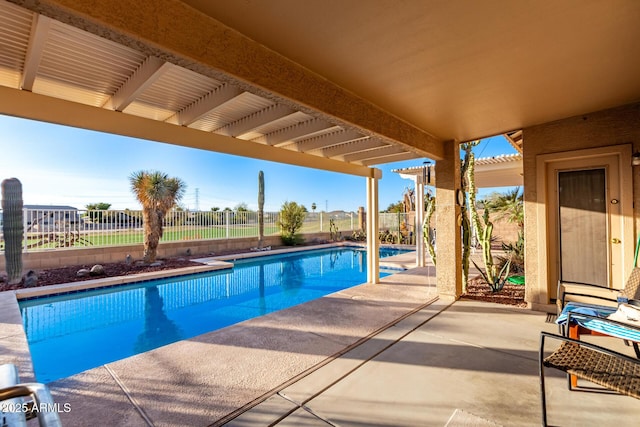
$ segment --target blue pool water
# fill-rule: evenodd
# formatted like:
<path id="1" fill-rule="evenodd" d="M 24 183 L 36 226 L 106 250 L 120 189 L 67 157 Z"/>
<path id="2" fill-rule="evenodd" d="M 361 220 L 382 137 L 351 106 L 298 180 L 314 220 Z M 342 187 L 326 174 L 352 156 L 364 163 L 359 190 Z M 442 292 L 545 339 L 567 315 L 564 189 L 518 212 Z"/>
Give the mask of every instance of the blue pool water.
<path id="1" fill-rule="evenodd" d="M 366 252 L 359 248 L 336 248 L 234 261 L 234 269 L 171 278 L 63 295 L 21 301 L 20 306 L 37 380 L 46 383 L 171 343 L 225 327 L 252 318 L 318 298 L 328 294 L 366 282 Z M 404 252 L 400 250 L 382 248 L 379 256 L 384 257 Z"/>

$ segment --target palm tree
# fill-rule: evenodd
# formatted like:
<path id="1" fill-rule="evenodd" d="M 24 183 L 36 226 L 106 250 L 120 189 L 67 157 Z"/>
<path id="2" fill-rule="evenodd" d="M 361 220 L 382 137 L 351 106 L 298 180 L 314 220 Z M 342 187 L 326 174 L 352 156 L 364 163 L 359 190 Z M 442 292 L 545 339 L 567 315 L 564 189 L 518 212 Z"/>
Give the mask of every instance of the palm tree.
<path id="1" fill-rule="evenodd" d="M 139 171 L 133 173 L 130 177 L 131 189 L 142 206 L 143 210 L 144 244 L 144 261 L 148 263 L 154 262 L 156 258 L 157 250 L 158 245 L 163 233 L 163 220 L 168 211 L 181 199 L 184 194 L 186 188 L 186 184 L 178 178 L 170 178 L 167 174 L 157 171 Z"/>
<path id="2" fill-rule="evenodd" d="M 504 265 L 507 261 L 511 260 L 511 270 L 513 273 L 520 274 L 524 273 L 524 212 L 523 193 L 519 187 L 516 187 L 511 190 L 504 193 L 492 193 L 484 200 L 484 208 L 497 213 L 496 219 L 505 219 L 509 222 L 517 224 L 519 229 L 517 241 L 513 243 L 502 243 L 502 248 L 508 256 L 506 257 L 497 257 L 500 261 L 500 265 Z"/>
<path id="3" fill-rule="evenodd" d="M 522 229 L 524 225 L 524 215 L 523 194 L 520 190 L 520 186 L 504 193 L 492 193 L 484 200 L 484 207 L 489 210 L 497 213 L 499 219 L 505 219 L 509 222 L 515 223 Z"/>

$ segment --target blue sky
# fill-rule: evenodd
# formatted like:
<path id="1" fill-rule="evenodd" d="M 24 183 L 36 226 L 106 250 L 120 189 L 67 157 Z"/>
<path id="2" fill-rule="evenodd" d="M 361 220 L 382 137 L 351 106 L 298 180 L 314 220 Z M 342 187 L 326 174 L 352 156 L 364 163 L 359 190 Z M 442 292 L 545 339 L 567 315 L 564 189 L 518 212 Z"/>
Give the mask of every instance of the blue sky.
<path id="1" fill-rule="evenodd" d="M 312 202 L 317 204 L 317 210 L 339 210 L 354 211 L 366 203 L 366 183 L 364 178 L 210 152 L 154 142 L 21 119 L 0 115 L 0 179 L 15 177 L 22 181 L 24 204 L 70 205 L 82 210 L 87 204 L 102 202 L 111 203 L 113 209 L 141 209 L 130 190 L 128 178 L 133 172 L 141 170 L 158 170 L 186 181 L 187 189 L 181 204 L 190 209 L 233 208 L 242 202 L 251 209 L 257 209 L 257 176 L 261 169 L 265 175 L 265 210 L 277 212 L 284 201 L 293 201 L 305 205 L 310 211 Z M 423 159 L 379 165 L 384 174 L 379 183 L 379 205 L 381 210 L 401 199 L 405 188 L 412 185 L 411 181 L 399 177 L 392 169 L 421 165 Z M 484 140 L 474 151 L 478 157 L 515 153 L 514 149 L 500 136 Z"/>

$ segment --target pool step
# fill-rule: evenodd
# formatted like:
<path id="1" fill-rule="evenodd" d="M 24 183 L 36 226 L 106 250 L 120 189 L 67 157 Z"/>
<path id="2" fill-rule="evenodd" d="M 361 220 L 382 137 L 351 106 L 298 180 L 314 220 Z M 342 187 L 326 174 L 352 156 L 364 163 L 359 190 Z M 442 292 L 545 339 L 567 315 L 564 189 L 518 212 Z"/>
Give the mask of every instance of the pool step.
<path id="1" fill-rule="evenodd" d="M 381 267 L 380 269 L 380 273 L 390 274 L 388 275 L 390 275 L 399 273 L 403 271 L 406 271 L 406 269 L 401 268 Z"/>

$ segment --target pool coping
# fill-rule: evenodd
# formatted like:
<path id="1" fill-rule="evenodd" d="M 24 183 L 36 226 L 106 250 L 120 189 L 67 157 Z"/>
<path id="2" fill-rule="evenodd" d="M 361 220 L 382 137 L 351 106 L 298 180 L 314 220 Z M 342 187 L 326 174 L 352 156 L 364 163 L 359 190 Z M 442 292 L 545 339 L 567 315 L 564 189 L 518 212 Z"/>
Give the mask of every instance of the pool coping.
<path id="1" fill-rule="evenodd" d="M 230 260 L 244 259 L 293 252 L 297 252 L 343 246 L 343 244 L 324 244 L 321 245 L 297 248 L 250 252 L 248 253 L 214 256 L 192 259 L 193 262 L 200 262 L 202 266 L 196 266 L 127 275 L 102 278 L 52 285 L 1 292 L 0 293 L 13 293 L 17 300 L 46 296 L 50 296 L 119 285 L 153 280 L 232 268 L 234 264 Z"/>
<path id="2" fill-rule="evenodd" d="M 326 249 L 337 247 L 352 247 L 365 248 L 364 244 L 356 242 L 336 242 L 324 244 L 268 250 L 258 250 L 250 252 L 206 257 L 192 259 L 193 262 L 198 262 L 204 265 L 151 272 L 104 278 L 99 278 L 83 281 L 52 285 L 1 292 L 0 295 L 4 293 L 13 293 L 18 300 L 63 294 L 133 283 L 186 275 L 232 268 L 233 264 L 231 261 L 262 257 L 266 256 Z M 404 261 L 398 262 L 380 261 L 380 267 L 398 270 L 406 270 L 415 266 L 415 261 Z M 411 245 L 380 245 L 381 248 L 389 247 L 407 249 L 413 249 Z"/>
<path id="3" fill-rule="evenodd" d="M 233 267 L 232 263 L 220 261 L 211 262 L 200 266 L 186 267 L 175 269 L 133 274 L 129 275 L 95 279 L 77 282 L 72 282 L 63 284 L 44 286 L 37 288 L 30 288 L 13 291 L 18 300 L 72 293 L 95 289 L 117 286 L 130 283 L 145 282 L 152 280 L 193 274 L 205 272 L 229 269 Z"/>

